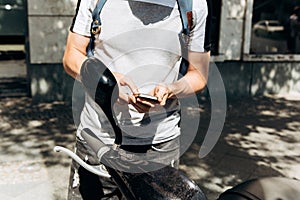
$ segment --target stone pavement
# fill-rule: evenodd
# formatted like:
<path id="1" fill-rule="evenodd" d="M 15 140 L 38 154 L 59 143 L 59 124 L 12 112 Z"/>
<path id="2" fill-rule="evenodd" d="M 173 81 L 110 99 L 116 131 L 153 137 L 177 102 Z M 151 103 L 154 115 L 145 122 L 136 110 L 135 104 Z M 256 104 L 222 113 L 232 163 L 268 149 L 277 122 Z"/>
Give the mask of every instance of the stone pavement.
<path id="1" fill-rule="evenodd" d="M 193 112 L 201 112 L 201 117 L 198 133 L 193 143 L 181 159 L 180 169 L 196 182 L 205 192 L 209 200 L 217 198 L 219 194 L 228 188 L 248 179 L 252 178 L 270 176 L 282 176 L 300 179 L 300 101 L 286 100 L 282 98 L 273 98 L 258 98 L 233 100 L 228 103 L 227 118 L 220 138 L 212 151 L 205 157 L 200 159 L 198 155 L 201 144 L 207 130 L 210 119 L 210 105 L 208 100 L 201 101 L 200 107 L 186 108 L 182 112 L 187 112 L 189 117 L 193 118 Z M 56 153 L 52 150 L 55 145 L 59 145 L 73 149 L 75 127 L 73 121 L 71 107 L 69 103 L 59 102 L 33 104 L 28 96 L 18 98 L 4 98 L 0 99 L 0 193 L 0 200 L 20 199 L 25 200 L 62 200 L 66 199 L 70 160 L 67 156 L 60 153 Z"/>

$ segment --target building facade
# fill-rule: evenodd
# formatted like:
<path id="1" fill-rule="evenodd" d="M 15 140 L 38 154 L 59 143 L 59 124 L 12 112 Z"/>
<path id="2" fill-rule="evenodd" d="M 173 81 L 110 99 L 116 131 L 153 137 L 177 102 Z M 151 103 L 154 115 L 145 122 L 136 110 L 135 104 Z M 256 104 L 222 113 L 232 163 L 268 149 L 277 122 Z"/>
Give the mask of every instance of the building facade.
<path id="1" fill-rule="evenodd" d="M 213 55 L 211 60 L 221 74 L 226 91 L 227 97 L 267 95 L 272 94 L 283 96 L 300 95 L 300 47 L 297 23 L 299 0 L 212 0 L 213 9 Z M 27 13 L 28 25 L 26 45 L 28 78 L 30 82 L 31 95 L 35 101 L 71 100 L 74 81 L 64 71 L 61 63 L 69 27 L 77 4 L 77 0 L 59 0 L 55 1 L 47 0 L 27 0 Z"/>

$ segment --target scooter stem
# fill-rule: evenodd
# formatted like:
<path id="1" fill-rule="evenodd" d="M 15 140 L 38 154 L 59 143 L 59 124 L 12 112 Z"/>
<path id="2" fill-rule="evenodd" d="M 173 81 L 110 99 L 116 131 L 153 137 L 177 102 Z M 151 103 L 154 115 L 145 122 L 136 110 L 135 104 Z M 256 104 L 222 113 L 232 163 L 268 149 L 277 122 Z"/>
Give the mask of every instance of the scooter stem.
<path id="1" fill-rule="evenodd" d="M 101 108 L 107 117 L 111 124 L 114 130 L 115 134 L 115 145 L 121 145 L 122 139 L 122 133 L 117 121 L 114 113 L 112 107 L 117 100 L 119 96 L 119 90 L 117 82 L 113 74 L 101 61 L 94 57 L 89 58 L 82 64 L 80 72 L 81 77 L 81 81 L 83 85 L 88 93 L 95 101 Z"/>

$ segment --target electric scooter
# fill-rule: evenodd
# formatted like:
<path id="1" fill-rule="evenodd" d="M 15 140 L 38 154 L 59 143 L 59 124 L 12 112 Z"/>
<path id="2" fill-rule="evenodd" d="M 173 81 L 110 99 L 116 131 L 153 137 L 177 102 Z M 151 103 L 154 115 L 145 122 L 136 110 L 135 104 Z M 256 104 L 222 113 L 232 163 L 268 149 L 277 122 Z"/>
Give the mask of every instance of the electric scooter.
<path id="1" fill-rule="evenodd" d="M 155 170 L 150 169 L 153 163 L 145 162 L 139 162 L 135 163 L 120 157 L 119 152 L 122 141 L 122 132 L 119 126 L 111 106 L 117 101 L 119 92 L 116 79 L 107 67 L 100 61 L 95 58 L 90 58 L 82 65 L 81 72 L 81 80 L 86 90 L 94 99 L 96 103 L 100 106 L 110 122 L 115 133 L 115 140 L 113 146 L 107 146 L 89 129 L 84 129 L 81 134 L 86 142 L 96 154 L 99 160 L 105 167 L 105 169 L 98 166 L 92 166 L 83 161 L 75 154 L 71 151 L 63 147 L 58 146 L 54 147 L 54 151 L 59 152 L 64 152 L 77 162 L 87 170 L 97 175 L 104 177 L 111 177 L 117 185 L 125 199 L 132 200 L 138 199 L 145 200 L 165 200 L 170 199 L 193 200 L 207 200 L 206 196 L 199 186 L 192 180 L 176 169 L 169 166 L 160 166 Z M 280 177 L 267 177 L 246 181 L 220 194 L 218 200 L 296 200 L 300 198 L 300 182 L 296 180 Z"/>

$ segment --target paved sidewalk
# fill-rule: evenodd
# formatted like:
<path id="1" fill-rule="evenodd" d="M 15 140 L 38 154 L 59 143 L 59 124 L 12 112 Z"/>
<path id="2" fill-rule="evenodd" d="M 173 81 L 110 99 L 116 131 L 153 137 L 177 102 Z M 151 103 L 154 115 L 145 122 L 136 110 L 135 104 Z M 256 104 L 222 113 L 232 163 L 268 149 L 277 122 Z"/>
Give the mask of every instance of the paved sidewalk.
<path id="1" fill-rule="evenodd" d="M 300 179 L 300 101 L 290 101 L 278 98 L 257 98 L 253 99 L 243 99 L 230 102 L 228 106 L 227 117 L 222 134 L 213 150 L 204 158 L 200 159 L 198 155 L 201 144 L 207 130 L 210 119 L 210 106 L 208 101 L 203 101 L 199 107 L 187 108 L 182 112 L 187 112 L 188 116 L 193 118 L 193 112 L 201 112 L 201 118 L 197 136 L 192 145 L 182 157 L 180 168 L 190 177 L 195 180 L 204 191 L 209 199 L 216 199 L 219 194 L 228 188 L 248 179 L 257 177 L 272 176 L 283 176 Z M 23 97 L 21 98 L 4 98 L 0 100 L 0 183 L 0 199 L 7 200 L 15 199 L 30 200 L 66 200 L 70 160 L 66 155 L 53 152 L 53 146 L 58 145 L 73 149 L 75 127 L 72 118 L 71 106 L 62 102 L 32 104 L 30 98 Z"/>

